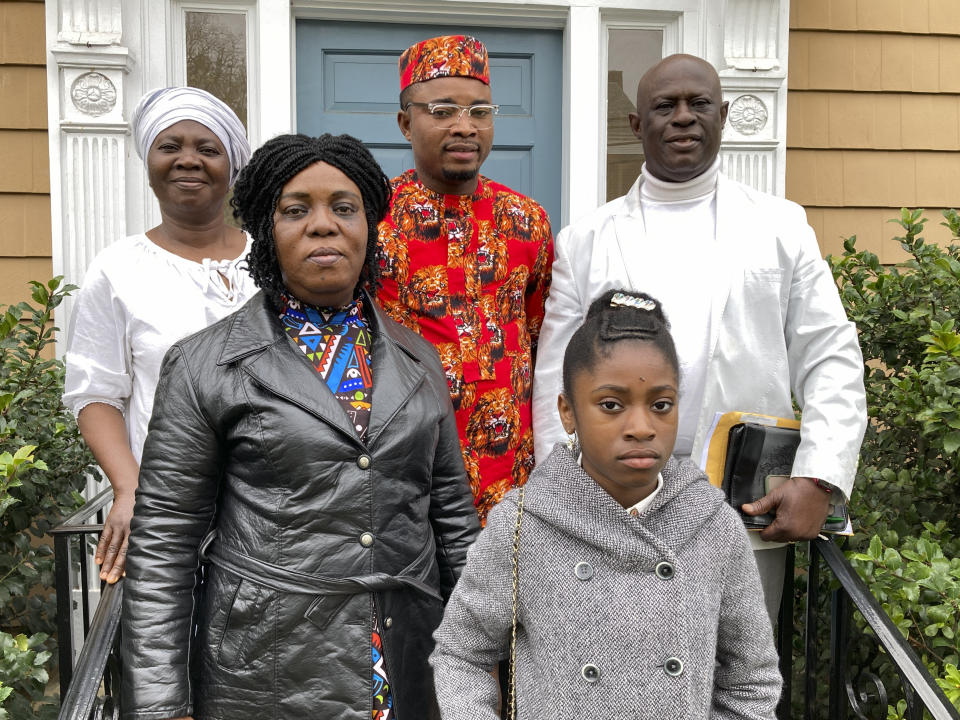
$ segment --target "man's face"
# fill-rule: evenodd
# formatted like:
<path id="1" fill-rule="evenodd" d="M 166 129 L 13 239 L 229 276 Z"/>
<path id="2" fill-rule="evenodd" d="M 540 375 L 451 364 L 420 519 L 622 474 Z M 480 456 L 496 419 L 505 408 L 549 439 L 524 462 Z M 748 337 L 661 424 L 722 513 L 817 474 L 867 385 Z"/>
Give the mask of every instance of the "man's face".
<path id="1" fill-rule="evenodd" d="M 693 57 L 680 55 L 667 58 L 648 72 L 641 81 L 638 89 L 637 112 L 628 116 L 635 136 L 643 142 L 647 171 L 663 180 L 679 183 L 699 176 L 712 165 L 719 152 L 723 127 L 727 113 L 727 103 L 722 101 L 719 79 L 715 71 L 708 63 Z"/>
<path id="2" fill-rule="evenodd" d="M 494 132 L 492 127 L 485 129 L 477 129 L 465 112 L 450 128 L 438 128 L 437 121 L 423 105 L 414 105 L 398 112 L 398 125 L 412 147 L 416 169 L 421 181 L 430 189 L 447 194 L 470 194 L 476 189 L 478 173 L 492 146 Z M 410 85 L 405 96 L 406 102 L 425 103 L 453 103 L 465 106 L 491 103 L 490 87 L 477 79 L 464 77 L 443 77 Z"/>

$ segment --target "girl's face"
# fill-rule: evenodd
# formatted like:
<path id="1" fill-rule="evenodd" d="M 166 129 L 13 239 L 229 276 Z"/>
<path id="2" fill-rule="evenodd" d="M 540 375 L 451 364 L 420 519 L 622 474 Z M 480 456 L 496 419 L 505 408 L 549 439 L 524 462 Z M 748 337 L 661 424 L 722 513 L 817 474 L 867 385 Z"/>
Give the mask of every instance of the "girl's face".
<path id="1" fill-rule="evenodd" d="M 576 431 L 579 440 L 583 470 L 624 507 L 632 507 L 656 488 L 658 474 L 671 455 L 676 440 L 678 417 L 677 405 L 678 389 L 677 374 L 659 349 L 649 341 L 623 340 L 614 343 L 608 356 L 600 356 L 594 368 L 582 370 L 572 378 L 571 397 L 559 395 L 558 404 L 563 426 L 568 433 Z"/>

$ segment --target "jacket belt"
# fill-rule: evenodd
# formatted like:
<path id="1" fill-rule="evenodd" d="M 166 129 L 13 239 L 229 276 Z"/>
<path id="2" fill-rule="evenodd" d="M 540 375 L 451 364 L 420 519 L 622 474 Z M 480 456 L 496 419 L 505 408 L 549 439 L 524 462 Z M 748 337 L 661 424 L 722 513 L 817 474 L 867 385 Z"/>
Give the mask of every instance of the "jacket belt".
<path id="1" fill-rule="evenodd" d="M 215 542 L 216 530 L 212 530 L 202 543 L 200 550 L 201 560 L 207 560 L 217 567 L 249 581 L 281 592 L 314 595 L 348 595 L 405 588 L 412 588 L 441 601 L 440 593 L 426 581 L 433 566 L 434 544 L 428 541 L 418 557 L 396 575 L 380 572 L 342 578 L 334 578 L 318 575 L 312 575 L 269 563 L 244 554 L 228 546 Z"/>

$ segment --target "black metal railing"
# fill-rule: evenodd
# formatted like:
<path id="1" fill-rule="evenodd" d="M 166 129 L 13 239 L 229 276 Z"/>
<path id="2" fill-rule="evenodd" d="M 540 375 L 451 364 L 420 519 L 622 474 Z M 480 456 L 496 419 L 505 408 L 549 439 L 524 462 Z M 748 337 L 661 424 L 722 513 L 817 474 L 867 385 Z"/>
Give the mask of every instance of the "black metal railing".
<path id="1" fill-rule="evenodd" d="M 105 508 L 113 498 L 112 489 L 107 488 L 88 501 L 51 531 L 54 540 L 55 562 L 55 584 L 57 608 L 56 619 L 61 697 L 65 698 L 71 685 L 75 669 L 74 626 L 79 621 L 81 637 L 86 640 L 95 629 L 91 624 L 91 536 L 98 536 L 101 531 Z M 98 614 L 105 598 L 102 593 L 97 608 Z M 79 602 L 74 598 L 77 591 L 80 595 Z"/>
<path id="2" fill-rule="evenodd" d="M 58 720 L 120 720 L 119 695 L 120 682 L 119 633 L 120 614 L 123 590 L 123 578 L 116 583 L 105 586 L 101 593 L 99 602 L 73 673 L 73 677 L 66 691 L 62 689 L 61 704 Z"/>
<path id="3" fill-rule="evenodd" d="M 933 720 L 960 720 L 960 716 L 907 641 L 833 540 L 818 539 L 808 543 L 808 565 L 804 592 L 799 601 L 805 604 L 803 636 L 803 697 L 799 709 L 793 703 L 794 625 L 796 599 L 793 592 L 795 573 L 795 547 L 789 548 L 783 602 L 781 606 L 777 640 L 785 689 L 778 709 L 778 719 L 802 718 L 806 720 L 874 720 L 887 717 L 888 705 L 905 702 L 905 720 L 922 720 L 925 710 Z M 854 610 L 859 612 L 869 630 L 860 630 L 854 622 Z M 865 643 L 872 646 L 873 652 L 851 652 Z M 884 673 L 877 671 L 878 662 L 890 672 Z M 891 675 L 898 686 L 888 687 Z M 822 615 L 827 615 L 827 622 L 821 626 Z"/>
<path id="4" fill-rule="evenodd" d="M 819 539 L 807 544 L 809 565 L 799 594 L 795 593 L 795 545 L 789 548 L 777 637 L 785 688 L 777 712 L 779 720 L 847 720 L 852 717 L 864 720 L 887 718 L 887 704 L 895 705 L 898 699 L 906 703 L 905 720 L 923 720 L 925 711 L 932 720 L 960 720 L 956 710 L 834 541 Z M 60 632 L 61 698 L 60 720 L 119 719 L 119 624 L 123 582 L 102 588 L 99 604 L 91 622 L 82 614 L 86 640 L 75 666 L 73 660 L 71 625 L 72 606 L 71 541 L 81 537 L 79 559 L 83 608 L 87 608 L 85 536 L 101 531 L 102 525 L 85 524 L 102 510 L 111 497 L 110 490 L 101 493 L 54 530 L 57 571 L 58 627 Z M 890 669 L 886 682 L 862 653 L 853 654 L 850 649 L 863 640 L 876 646 L 872 658 L 881 657 Z M 801 663 L 802 695 L 794 705 L 794 661 Z M 805 606 L 803 629 L 794 629 L 797 605 Z M 858 610 L 870 631 L 864 632 L 855 627 L 853 611 Z M 888 687 L 890 674 L 898 681 L 897 687 Z"/>

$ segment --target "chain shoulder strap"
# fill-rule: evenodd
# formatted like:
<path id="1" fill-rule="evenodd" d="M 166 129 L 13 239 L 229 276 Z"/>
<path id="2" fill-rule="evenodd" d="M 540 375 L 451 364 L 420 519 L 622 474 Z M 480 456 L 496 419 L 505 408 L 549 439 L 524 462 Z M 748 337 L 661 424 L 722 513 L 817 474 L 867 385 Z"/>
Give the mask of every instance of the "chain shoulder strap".
<path id="1" fill-rule="evenodd" d="M 512 610 L 512 622 L 510 647 L 508 681 L 509 685 L 509 698 L 507 720 L 516 720 L 516 653 L 518 597 L 519 583 L 519 564 L 520 534 L 522 525 L 524 506 L 524 487 L 522 486 L 518 489 L 517 504 L 517 515 L 513 543 L 513 587 Z"/>

